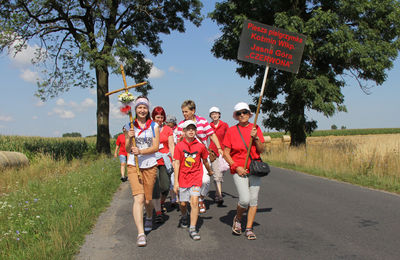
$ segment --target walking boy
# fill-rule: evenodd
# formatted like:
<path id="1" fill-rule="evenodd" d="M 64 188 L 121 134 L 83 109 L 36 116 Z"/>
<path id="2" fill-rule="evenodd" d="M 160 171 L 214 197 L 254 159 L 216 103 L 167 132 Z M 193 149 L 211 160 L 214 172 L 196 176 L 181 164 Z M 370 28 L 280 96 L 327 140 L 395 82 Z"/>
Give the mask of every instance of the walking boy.
<path id="1" fill-rule="evenodd" d="M 183 124 L 184 139 L 176 145 L 174 155 L 175 162 L 174 169 L 175 178 L 174 183 L 174 192 L 179 193 L 180 203 L 180 207 L 182 216 L 180 220 L 180 227 L 188 227 L 187 202 L 190 202 L 191 209 L 190 216 L 190 224 L 189 233 L 191 238 L 195 240 L 200 240 L 200 236 L 196 229 L 196 225 L 199 213 L 199 203 L 200 189 L 202 184 L 203 172 L 202 162 L 207 170 L 209 175 L 213 174 L 212 170 L 207 160 L 208 152 L 205 146 L 195 138 L 196 134 L 196 123 L 191 120 L 186 120 Z"/>

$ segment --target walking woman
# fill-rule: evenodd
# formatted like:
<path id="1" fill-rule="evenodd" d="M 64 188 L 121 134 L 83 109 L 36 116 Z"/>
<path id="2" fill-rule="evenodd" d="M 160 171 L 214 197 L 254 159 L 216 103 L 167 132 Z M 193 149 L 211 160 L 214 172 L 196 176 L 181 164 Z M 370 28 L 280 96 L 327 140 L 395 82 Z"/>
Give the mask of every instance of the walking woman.
<path id="1" fill-rule="evenodd" d="M 234 234 L 239 235 L 242 233 L 242 228 L 241 223 L 243 214 L 247 211 L 247 222 L 245 232 L 245 236 L 250 240 L 256 239 L 256 236 L 253 230 L 253 224 L 257 210 L 259 189 L 261 181 L 259 177 L 252 175 L 244 167 L 247 151 L 246 145 L 248 146 L 252 137 L 253 140 L 250 153 L 251 158 L 255 160 L 260 158 L 260 154 L 264 152 L 264 138 L 260 128 L 253 125 L 249 120 L 252 114 L 247 103 L 241 102 L 234 106 L 233 118 L 238 120 L 238 124 L 229 128 L 224 139 L 224 159 L 228 162 L 239 197 L 239 201 L 237 207 L 237 211 L 233 221 L 232 230 Z M 249 169 L 250 159 L 249 160 L 246 168 Z"/>
<path id="2" fill-rule="evenodd" d="M 224 200 L 222 194 L 222 185 L 224 173 L 225 172 L 222 168 L 226 163 L 222 156 L 218 151 L 216 144 L 211 140 L 209 150 L 211 150 L 210 154 L 211 166 L 214 172 L 213 176 L 216 189 L 215 201 L 218 205 L 222 205 Z M 223 143 L 224 137 L 229 127 L 228 124 L 220 120 L 221 116 L 220 108 L 216 107 L 211 107 L 209 110 L 209 115 L 212 120 L 210 124 L 214 131 L 218 139 L 222 149 L 224 149 Z"/>
<path id="3" fill-rule="evenodd" d="M 173 130 L 169 126 L 165 124 L 166 116 L 165 110 L 162 107 L 158 106 L 153 109 L 152 113 L 152 117 L 155 122 L 159 125 L 160 131 L 160 139 L 159 150 L 156 154 L 156 157 L 158 165 L 157 167 L 158 169 L 156 182 L 154 187 L 153 196 L 153 203 L 155 208 L 156 214 L 156 223 L 163 223 L 162 211 L 166 212 L 165 201 L 168 195 L 171 183 L 170 178 L 173 172 L 172 160 L 175 147 L 173 134 Z"/>
<path id="4" fill-rule="evenodd" d="M 136 99 L 134 109 L 135 107 L 136 118 L 134 122 L 134 127 L 130 129 L 130 124 L 127 124 L 125 128 L 129 131 L 126 136 L 126 149 L 129 153 L 127 166 L 128 170 L 128 179 L 130 183 L 134 199 L 133 208 L 133 216 L 138 231 L 137 246 L 147 246 L 146 236 L 144 232 L 148 232 L 152 230 L 152 213 L 153 209 L 152 202 L 152 196 L 154 184 L 156 179 L 157 167 L 157 162 L 155 154 L 159 148 L 159 129 L 158 125 L 150 119 L 149 108 L 149 100 L 143 96 Z M 138 156 L 138 162 L 141 174 L 141 178 L 139 178 L 135 162 L 135 156 Z M 143 224 L 143 206 L 146 210 L 146 217 L 144 225 Z M 136 147 L 133 147 L 132 138 L 135 138 Z"/>

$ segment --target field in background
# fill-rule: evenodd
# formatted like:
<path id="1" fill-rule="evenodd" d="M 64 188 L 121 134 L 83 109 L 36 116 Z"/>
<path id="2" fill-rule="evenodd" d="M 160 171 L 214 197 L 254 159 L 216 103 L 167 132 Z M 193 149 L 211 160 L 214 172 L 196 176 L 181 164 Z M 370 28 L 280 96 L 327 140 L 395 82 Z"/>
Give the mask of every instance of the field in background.
<path id="1" fill-rule="evenodd" d="M 400 133 L 400 128 L 373 128 L 369 129 L 352 129 L 322 130 L 318 130 L 313 132 L 309 137 L 324 136 L 337 136 L 358 135 L 364 135 L 385 134 L 393 134 Z M 268 135 L 272 138 L 283 138 L 281 137 L 287 133 L 281 132 L 264 132 L 264 135 Z"/>
<path id="2" fill-rule="evenodd" d="M 306 146 L 294 148 L 289 147 L 288 143 L 284 143 L 278 138 L 272 139 L 271 143 L 267 144 L 267 150 L 264 158 L 273 165 L 297 170 L 365 186 L 400 193 L 400 134 L 371 134 L 367 135 L 337 136 L 313 137 L 308 137 Z"/>

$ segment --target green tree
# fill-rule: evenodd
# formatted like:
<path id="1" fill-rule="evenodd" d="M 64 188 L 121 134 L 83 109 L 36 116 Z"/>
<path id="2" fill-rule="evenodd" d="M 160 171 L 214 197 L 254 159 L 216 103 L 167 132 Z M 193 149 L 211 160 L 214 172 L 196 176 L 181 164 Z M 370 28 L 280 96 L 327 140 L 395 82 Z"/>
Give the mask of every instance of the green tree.
<path id="1" fill-rule="evenodd" d="M 0 52 L 6 49 L 18 52 L 25 48 L 28 42 L 40 43 L 34 63 L 42 68 L 43 80 L 39 81 L 37 95 L 44 100 L 55 96 L 74 87 L 97 87 L 97 139 L 96 148 L 99 153 L 110 153 L 109 114 L 109 98 L 104 96 L 109 90 L 108 81 L 110 72 L 119 73 L 119 64 L 123 63 L 127 76 L 131 76 L 138 82 L 142 82 L 148 77 L 152 64 L 145 60 L 145 56 L 141 49 L 148 48 L 151 54 L 156 55 L 162 53 L 160 34 L 169 34 L 173 29 L 183 33 L 185 29 L 184 21 L 188 20 L 199 26 L 202 19 L 200 12 L 202 5 L 199 0 L 148 1 L 140 0 L 33 0 L 0 0 Z M 151 85 L 135 89 L 145 95 L 151 89 Z M 90 73 L 92 69 L 95 73 L 95 80 Z"/>
<path id="2" fill-rule="evenodd" d="M 262 101 L 261 111 L 267 116 L 262 120 L 265 127 L 288 131 L 291 135 L 291 145 L 299 145 L 306 142 L 306 133 L 310 133 L 317 128 L 317 122 L 306 118 L 305 110 L 315 110 L 329 117 L 340 111 L 346 111 L 344 104 L 344 97 L 340 89 L 346 85 L 344 76 L 349 75 L 355 78 L 362 90 L 368 93 L 370 83 L 381 85 L 387 77 L 387 69 L 392 68 L 393 62 L 397 57 L 400 45 L 399 39 L 400 31 L 400 12 L 399 1 L 393 0 L 305 0 L 299 1 L 279 0 L 230 0 L 215 4 L 215 10 L 209 15 L 221 27 L 222 35 L 215 42 L 212 48 L 212 52 L 216 57 L 235 61 L 238 65 L 236 72 L 242 77 L 255 78 L 253 86 L 249 87 L 249 94 L 257 101 L 260 91 L 265 67 L 237 60 L 237 54 L 243 21 L 249 19 L 308 36 L 298 75 L 273 69 L 269 73 L 267 86 Z"/>
<path id="3" fill-rule="evenodd" d="M 65 133 L 61 136 L 64 137 L 79 137 L 83 136 L 79 133 L 77 132 L 74 132 L 70 133 Z"/>
<path id="4" fill-rule="evenodd" d="M 337 130 L 338 127 L 334 124 L 332 125 L 331 126 L 331 130 Z"/>

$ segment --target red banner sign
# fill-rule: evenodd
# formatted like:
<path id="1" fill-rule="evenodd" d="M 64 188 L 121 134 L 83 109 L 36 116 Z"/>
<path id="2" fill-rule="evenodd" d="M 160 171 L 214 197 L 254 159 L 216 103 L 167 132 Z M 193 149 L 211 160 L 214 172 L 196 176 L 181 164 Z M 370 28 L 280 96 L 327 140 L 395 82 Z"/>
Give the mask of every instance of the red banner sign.
<path id="1" fill-rule="evenodd" d="M 291 32 L 271 26 L 248 20 L 247 19 L 244 23 L 240 39 L 240 44 L 237 59 L 261 65 L 265 65 L 269 64 L 269 66 L 280 70 L 288 71 L 294 73 L 298 73 L 306 38 L 304 35 Z"/>

